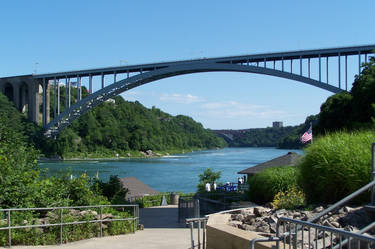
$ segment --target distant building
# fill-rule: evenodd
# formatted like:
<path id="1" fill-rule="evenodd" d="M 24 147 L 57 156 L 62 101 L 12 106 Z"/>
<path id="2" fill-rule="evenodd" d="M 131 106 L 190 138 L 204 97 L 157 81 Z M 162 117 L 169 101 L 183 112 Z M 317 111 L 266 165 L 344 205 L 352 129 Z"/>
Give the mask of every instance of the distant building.
<path id="1" fill-rule="evenodd" d="M 283 122 L 281 121 L 277 121 L 273 122 L 273 123 L 272 127 L 275 128 L 279 128 L 283 127 Z"/>

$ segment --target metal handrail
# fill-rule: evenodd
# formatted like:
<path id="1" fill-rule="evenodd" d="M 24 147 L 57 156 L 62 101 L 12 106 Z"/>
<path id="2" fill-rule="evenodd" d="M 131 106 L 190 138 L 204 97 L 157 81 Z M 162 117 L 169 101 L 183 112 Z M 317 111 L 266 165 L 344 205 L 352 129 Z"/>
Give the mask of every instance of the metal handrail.
<path id="1" fill-rule="evenodd" d="M 206 249 L 206 227 L 208 219 L 208 216 L 204 217 L 198 218 L 192 218 L 186 219 L 186 224 L 190 227 L 191 241 L 191 249 L 193 249 L 196 247 L 199 249 Z M 197 244 L 195 244 L 194 237 L 194 224 L 197 224 L 197 237 L 198 241 Z M 200 231 L 202 227 L 202 244 L 201 241 L 201 233 Z"/>
<path id="2" fill-rule="evenodd" d="M 308 227 L 308 244 L 311 245 L 311 239 L 310 232 L 312 228 L 316 235 L 318 235 L 319 231 L 323 231 L 323 235 L 325 232 L 330 233 L 330 238 L 331 248 L 342 248 L 346 244 L 352 240 L 357 240 L 358 243 L 363 242 L 367 243 L 369 249 L 371 244 L 375 244 L 375 238 L 371 236 L 364 235 L 359 233 L 355 233 L 347 231 L 340 229 L 329 227 L 318 224 L 313 223 L 306 221 L 297 220 L 285 217 L 279 217 L 276 228 L 277 248 L 280 248 L 280 241 L 283 241 L 285 247 L 286 242 L 286 238 L 289 237 L 289 245 L 292 244 L 294 249 L 298 248 L 298 239 L 299 229 L 295 229 L 297 228 L 301 228 L 301 242 L 304 246 L 304 234 L 305 229 L 303 228 Z M 333 237 L 334 233 L 339 239 L 339 243 L 333 246 L 334 242 Z M 370 229 L 375 224 L 372 224 L 361 230 L 360 232 Z M 323 240 L 323 248 L 326 248 L 326 240 L 324 235 Z M 290 223 L 286 227 L 289 228 L 289 231 L 285 231 L 285 227 L 284 223 Z M 318 248 L 318 238 L 315 241 L 315 248 Z M 280 226 L 283 225 L 283 232 L 284 233 L 280 234 Z M 295 224 L 294 230 L 290 224 Z M 342 238 L 347 238 L 343 242 Z M 350 249 L 350 243 L 349 246 Z"/>
<path id="3" fill-rule="evenodd" d="M 129 228 L 133 233 L 136 231 L 139 221 L 139 206 L 126 204 L 123 205 L 119 204 L 114 205 L 101 205 L 81 206 L 77 206 L 53 207 L 31 208 L 16 208 L 0 209 L 0 213 L 3 212 L 7 213 L 7 227 L 0 227 L 0 231 L 3 230 L 8 230 L 8 246 L 11 247 L 12 245 L 12 241 L 11 230 L 14 229 L 37 228 L 44 227 L 53 227 L 60 226 L 60 244 L 64 243 L 62 239 L 63 230 L 63 226 L 70 225 L 80 224 L 95 223 L 99 223 L 100 233 L 100 237 L 104 236 L 103 235 L 103 222 L 124 221 L 133 221 L 133 229 L 131 229 L 131 223 Z M 32 225 L 12 226 L 11 223 L 11 211 L 45 211 L 47 210 L 60 210 L 60 216 L 59 214 L 60 221 L 59 223 L 41 224 Z M 83 221 L 67 222 L 63 222 L 63 209 L 89 209 L 91 208 L 99 208 L 100 210 L 98 219 L 87 220 Z M 117 208 L 122 208 L 127 207 L 133 209 L 133 217 L 127 218 L 103 219 L 103 208 Z"/>
<path id="4" fill-rule="evenodd" d="M 277 233 L 276 237 L 268 238 L 269 239 L 262 238 L 258 238 L 251 241 L 250 246 L 251 249 L 254 248 L 256 242 L 262 242 L 277 241 L 277 248 L 279 248 L 279 241 L 285 238 L 286 235 L 296 235 L 301 226 L 306 227 L 329 231 L 344 235 L 350 238 L 343 241 L 340 240 L 340 248 L 345 244 L 349 242 L 351 237 L 357 237 L 357 239 L 361 240 L 364 238 L 362 234 L 375 226 L 375 222 L 374 222 L 358 231 L 357 233 L 353 233 L 341 230 L 323 226 L 313 223 L 317 221 L 322 217 L 330 212 L 335 210 L 339 207 L 371 188 L 371 205 L 375 207 L 375 143 L 372 143 L 371 148 L 371 182 L 362 187 L 344 198 L 328 208 L 324 210 L 315 216 L 305 221 L 296 220 L 284 217 L 280 217 L 278 220 L 277 226 L 279 226 L 279 222 L 284 221 L 288 221 L 296 224 L 295 228 L 287 233 L 279 234 L 279 230 L 277 227 Z M 366 236 L 365 237 L 372 239 L 371 243 L 375 243 L 375 238 Z M 334 249 L 335 249 L 339 246 L 335 246 Z M 303 227 L 302 229 L 302 235 L 303 233 Z"/>
<path id="5" fill-rule="evenodd" d="M 314 222 L 318 220 L 323 216 L 336 209 L 345 203 L 356 197 L 367 190 L 368 189 L 374 186 L 375 186 L 375 181 L 373 181 L 369 183 L 351 194 L 328 208 L 324 210 L 315 216 L 309 219 L 308 221 L 310 222 Z"/>

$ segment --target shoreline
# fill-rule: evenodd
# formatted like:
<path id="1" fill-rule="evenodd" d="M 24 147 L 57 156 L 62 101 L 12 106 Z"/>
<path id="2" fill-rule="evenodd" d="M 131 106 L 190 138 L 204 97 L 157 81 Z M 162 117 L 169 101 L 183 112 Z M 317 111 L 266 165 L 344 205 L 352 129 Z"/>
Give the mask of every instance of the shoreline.
<path id="1" fill-rule="evenodd" d="M 189 149 L 178 150 L 172 151 L 166 151 L 162 152 L 158 151 L 153 152 L 152 150 L 147 150 L 146 152 L 142 151 L 138 151 L 126 152 L 126 156 L 123 155 L 119 156 L 115 156 L 107 157 L 103 156 L 97 157 L 70 157 L 66 158 L 54 157 L 49 158 L 47 157 L 42 157 L 38 159 L 38 162 L 43 162 L 43 161 L 47 162 L 52 161 L 88 161 L 103 160 L 114 161 L 118 160 L 131 159 L 160 158 L 167 157 L 173 155 L 183 154 L 190 153 L 196 151 L 210 150 L 214 150 L 223 149 L 221 148 L 191 148 Z"/>

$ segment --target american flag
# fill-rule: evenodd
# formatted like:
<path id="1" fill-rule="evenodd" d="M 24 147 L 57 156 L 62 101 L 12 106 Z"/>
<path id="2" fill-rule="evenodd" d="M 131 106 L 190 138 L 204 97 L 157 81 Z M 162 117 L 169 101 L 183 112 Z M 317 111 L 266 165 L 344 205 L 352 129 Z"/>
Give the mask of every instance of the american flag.
<path id="1" fill-rule="evenodd" d="M 308 141 L 312 140 L 312 128 L 310 125 L 310 127 L 301 137 L 301 142 L 304 143 L 308 142 Z"/>

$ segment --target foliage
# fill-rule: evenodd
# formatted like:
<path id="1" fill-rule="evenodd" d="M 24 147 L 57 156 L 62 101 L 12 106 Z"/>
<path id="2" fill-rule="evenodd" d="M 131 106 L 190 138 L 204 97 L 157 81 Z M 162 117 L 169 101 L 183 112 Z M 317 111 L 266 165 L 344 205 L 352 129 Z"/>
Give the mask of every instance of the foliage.
<path id="1" fill-rule="evenodd" d="M 163 196 L 165 197 L 168 204 L 170 204 L 171 193 L 161 193 L 157 195 L 142 196 L 144 197 L 138 198 L 136 199 L 135 203 L 139 205 L 140 208 L 146 208 L 156 206 L 160 206 L 162 203 Z M 175 193 L 179 195 L 179 197 L 191 197 L 195 194 L 191 193 Z"/>
<path id="2" fill-rule="evenodd" d="M 0 117 L 2 117 L 1 122 L 5 125 L 12 128 L 12 130 L 20 136 L 25 145 L 30 145 L 36 148 L 48 147 L 47 143 L 47 139 L 43 135 L 43 129 L 34 123 L 26 119 L 25 115 L 19 112 L 12 102 L 10 102 L 6 96 L 0 93 Z"/>
<path id="3" fill-rule="evenodd" d="M 33 199 L 37 194 L 36 183 L 39 176 L 36 161 L 39 155 L 37 151 L 31 147 L 28 147 L 25 142 L 23 137 L 18 134 L 8 126 L 10 120 L 8 117 L 1 115 L 0 118 L 0 188 L 1 192 L 0 199 L 0 207 L 12 207 L 33 206 Z"/>
<path id="4" fill-rule="evenodd" d="M 291 133 L 296 127 L 291 126 L 286 127 L 274 128 L 273 127 L 263 128 L 256 128 L 245 130 L 225 130 L 215 131 L 216 134 L 224 138 L 227 142 L 230 147 L 276 147 L 279 141 L 284 137 Z M 221 134 L 228 133 L 232 135 L 232 139 L 229 139 L 225 136 Z"/>
<path id="5" fill-rule="evenodd" d="M 91 223 L 87 221 L 98 219 L 98 214 L 93 215 L 93 211 L 99 214 L 99 209 L 96 210 L 90 209 L 82 211 L 87 213 L 82 215 L 79 210 L 70 209 L 62 211 L 63 223 L 75 222 L 79 221 L 85 223 L 70 225 L 64 225 L 62 231 L 62 238 L 64 243 L 96 237 L 100 236 L 100 228 L 99 223 Z M 12 229 L 12 245 L 48 245 L 60 243 L 60 226 L 51 226 L 49 227 L 18 229 Z M 12 215 L 12 225 L 22 226 L 26 224 L 29 225 L 36 225 L 41 224 L 46 220 L 50 224 L 60 224 L 60 210 L 52 210 L 45 214 L 37 213 L 34 212 L 32 215 L 25 215 L 19 212 L 17 216 Z M 103 224 L 103 236 L 125 234 L 133 231 L 134 227 L 133 221 L 112 221 Z M 120 211 L 113 208 L 106 208 L 105 212 L 113 215 L 113 219 L 124 218 L 128 218 L 132 217 L 128 210 Z M 8 235 L 8 231 L 3 229 L 0 233 L 0 246 L 6 246 L 8 243 L 7 239 Z M 0 222 L 0 227 L 8 226 L 6 223 L 1 224 Z"/>
<path id="6" fill-rule="evenodd" d="M 111 204 L 124 204 L 125 202 L 125 197 L 128 190 L 124 188 L 120 180 L 117 175 L 113 176 L 114 175 L 111 175 L 108 182 L 104 182 L 100 180 L 96 179 L 93 180 L 93 186 L 97 186 L 96 191 L 102 194 L 106 197 L 107 197 Z"/>
<path id="7" fill-rule="evenodd" d="M 305 205 L 306 201 L 305 200 L 305 196 L 303 192 L 295 187 L 292 187 L 283 192 L 280 192 L 276 194 L 273 201 L 272 202 L 272 207 L 276 209 L 294 209 Z"/>
<path id="8" fill-rule="evenodd" d="M 287 191 L 287 190 L 297 186 L 296 172 L 296 168 L 292 166 L 285 166 L 283 167 L 275 167 L 266 169 L 252 176 L 248 179 L 249 187 L 249 199 L 259 204 L 263 204 L 272 201 L 277 193 Z"/>
<path id="9" fill-rule="evenodd" d="M 197 186 L 198 188 L 198 192 L 202 192 L 205 191 L 205 187 L 206 183 L 214 184 L 212 183 L 219 180 L 221 176 L 221 171 L 214 172 L 211 168 L 208 168 L 204 170 L 203 174 L 199 174 L 199 182 Z"/>
<path id="10" fill-rule="evenodd" d="M 363 131 L 361 132 L 335 132 L 316 139 L 313 144 L 306 148 L 306 153 L 303 159 L 298 166 L 299 170 L 298 177 L 298 183 L 302 188 L 306 195 L 308 203 L 333 203 L 339 200 L 365 185 L 370 181 L 371 161 L 371 145 L 375 140 L 375 135 L 373 131 Z"/>
<path id="11" fill-rule="evenodd" d="M 203 128 L 201 124 L 195 122 L 192 118 L 181 115 L 173 116 L 163 112 L 157 108 L 147 109 L 138 102 L 127 102 L 121 96 L 117 96 L 110 102 L 104 103 L 91 110 L 62 131 L 57 138 L 54 145 L 55 152 L 63 157 L 67 157 L 73 155 L 80 155 L 84 157 L 89 157 L 93 154 L 114 157 L 116 153 L 120 156 L 125 156 L 132 151 L 145 151 L 149 150 L 158 151 L 165 151 L 191 149 L 216 148 L 225 146 L 225 141 L 219 138 L 212 132 Z"/>
<path id="12" fill-rule="evenodd" d="M 350 93 L 344 92 L 335 94 L 327 99 L 326 102 L 321 105 L 320 120 L 316 128 L 319 134 L 323 134 L 344 129 L 349 131 L 367 128 L 374 128 L 375 112 L 375 97 L 373 93 L 375 90 L 375 58 L 371 58 L 369 63 L 363 64 L 363 69 L 360 75 L 356 77 L 351 90 Z"/>
<path id="13" fill-rule="evenodd" d="M 288 135 L 281 139 L 277 145 L 278 148 L 285 149 L 299 149 L 306 145 L 302 144 L 300 140 L 301 136 L 305 132 L 309 129 L 311 122 L 313 126 L 314 127 L 318 122 L 319 115 L 311 115 L 306 118 L 306 119 L 304 123 L 294 127 L 293 131 L 288 134 Z M 313 133 L 315 133 L 315 131 L 313 128 Z"/>

